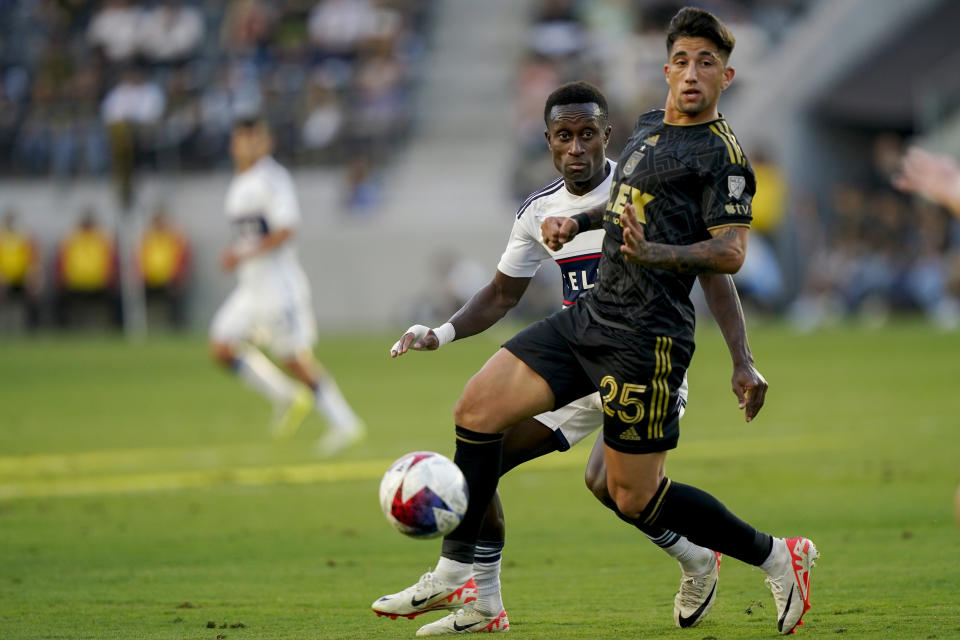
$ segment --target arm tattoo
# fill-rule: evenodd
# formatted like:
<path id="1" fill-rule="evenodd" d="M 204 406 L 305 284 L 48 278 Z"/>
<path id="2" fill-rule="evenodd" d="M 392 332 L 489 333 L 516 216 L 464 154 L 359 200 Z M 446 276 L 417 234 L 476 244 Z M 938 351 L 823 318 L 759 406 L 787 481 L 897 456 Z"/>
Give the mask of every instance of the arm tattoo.
<path id="1" fill-rule="evenodd" d="M 736 227 L 727 227 L 719 230 L 716 236 L 710 239 L 689 245 L 671 245 L 656 243 L 646 243 L 645 256 L 642 263 L 649 266 L 685 274 L 697 275 L 703 273 L 732 273 L 739 269 L 740 260 L 734 265 L 735 258 L 741 251 L 738 240 L 739 234 Z"/>

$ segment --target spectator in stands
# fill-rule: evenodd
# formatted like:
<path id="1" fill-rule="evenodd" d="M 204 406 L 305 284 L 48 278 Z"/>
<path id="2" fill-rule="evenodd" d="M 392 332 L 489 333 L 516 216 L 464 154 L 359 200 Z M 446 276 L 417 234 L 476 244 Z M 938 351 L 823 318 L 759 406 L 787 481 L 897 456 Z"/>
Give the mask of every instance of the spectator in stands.
<path id="1" fill-rule="evenodd" d="M 139 48 L 147 59 L 151 62 L 162 64 L 175 64 L 185 62 L 202 42 L 205 34 L 205 26 L 202 14 L 196 7 L 183 5 L 182 0 L 162 0 L 158 5 L 144 12 L 139 24 Z"/>
<path id="2" fill-rule="evenodd" d="M 131 176 L 135 166 L 145 161 L 155 161 L 155 154 L 158 144 L 158 125 L 165 109 L 166 99 L 162 89 L 155 83 L 148 81 L 143 70 L 135 65 L 125 71 L 121 80 L 105 97 L 101 107 L 102 116 L 108 132 L 114 171 L 124 206 L 128 206 L 132 200 Z"/>
<path id="3" fill-rule="evenodd" d="M 22 302 L 25 312 L 27 329 L 37 329 L 39 322 L 42 292 L 42 278 L 41 259 L 38 247 L 33 237 L 26 231 L 19 227 L 17 214 L 11 209 L 5 215 L 0 231 L 0 307 L 7 307 L 18 301 Z"/>
<path id="4" fill-rule="evenodd" d="M 94 212 L 88 209 L 83 213 L 77 226 L 63 239 L 58 248 L 55 260 L 55 314 L 59 326 L 67 326 L 77 308 L 96 305 L 106 308 L 111 322 L 117 327 L 121 326 L 120 304 L 117 285 L 117 275 L 118 267 L 116 250 L 113 238 L 97 221 Z"/>
<path id="5" fill-rule="evenodd" d="M 542 0 L 536 14 L 535 20 L 528 30 L 527 37 L 527 47 L 537 54 L 550 58 L 565 58 L 576 54 L 583 50 L 587 35 L 577 13 L 574 0 Z"/>
<path id="6" fill-rule="evenodd" d="M 195 162 L 196 151 L 193 147 L 196 143 L 200 127 L 201 109 L 196 78 L 188 68 L 180 68 L 171 73 L 168 82 L 168 96 L 165 114 L 159 128 L 159 145 L 179 168 L 185 162 Z"/>
<path id="7" fill-rule="evenodd" d="M 266 49 L 271 34 L 272 16 L 268 6 L 259 0 L 235 0 L 229 3 L 227 11 L 221 26 L 221 43 L 231 57 L 235 58 L 240 57 L 249 58 L 255 61 L 265 60 L 267 56 Z"/>
<path id="8" fill-rule="evenodd" d="M 87 40 L 91 46 L 100 51 L 110 63 L 121 63 L 131 61 L 137 53 L 139 44 L 139 23 L 143 11 L 130 0 L 107 0 L 104 7 L 94 15 L 87 29 Z"/>
<path id="9" fill-rule="evenodd" d="M 380 14 L 375 6 L 368 0 L 321 0 L 312 9 L 308 18 L 307 26 L 311 41 L 316 50 L 318 59 L 333 58 L 352 60 L 356 57 L 362 43 L 368 38 L 376 34 L 380 25 Z"/>
<path id="10" fill-rule="evenodd" d="M 336 92 L 326 86 L 321 82 L 315 81 L 308 90 L 307 96 L 308 102 L 307 117 L 303 124 L 301 132 L 303 148 L 307 151 L 308 156 L 315 157 L 318 161 L 325 155 L 329 158 L 329 151 L 336 150 L 345 116 L 343 105 Z"/>
<path id="11" fill-rule="evenodd" d="M 155 83 L 148 80 L 143 69 L 137 66 L 131 66 L 124 73 L 119 83 L 106 94 L 102 106 L 102 117 L 108 126 L 118 123 L 128 123 L 138 126 L 148 126 L 156 124 L 164 112 L 166 101 L 164 91 Z"/>
<path id="12" fill-rule="evenodd" d="M 148 303 L 155 301 L 163 303 L 167 306 L 170 326 L 182 329 L 185 325 L 185 299 L 191 259 L 189 242 L 185 234 L 172 223 L 165 206 L 159 205 L 141 239 L 139 254 L 139 266 L 142 276 Z"/>

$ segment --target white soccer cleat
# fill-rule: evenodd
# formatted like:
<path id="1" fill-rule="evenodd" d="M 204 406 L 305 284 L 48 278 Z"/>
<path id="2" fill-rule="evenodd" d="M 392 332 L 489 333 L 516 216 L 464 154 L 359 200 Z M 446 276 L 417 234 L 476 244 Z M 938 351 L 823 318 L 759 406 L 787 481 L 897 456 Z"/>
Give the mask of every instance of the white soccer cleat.
<path id="1" fill-rule="evenodd" d="M 412 619 L 418 615 L 432 611 L 447 610 L 455 610 L 476 600 L 478 593 L 475 580 L 471 577 L 467 582 L 457 585 L 450 585 L 444 582 L 435 574 L 429 571 L 422 575 L 417 583 L 397 593 L 384 596 L 375 601 L 370 607 L 379 616 L 388 616 L 392 619 L 402 616 Z"/>
<path id="2" fill-rule="evenodd" d="M 480 632 L 507 632 L 510 627 L 508 618 L 505 610 L 501 610 L 499 614 L 492 616 L 484 614 L 472 607 L 465 609 L 461 609 L 438 620 L 423 626 L 416 633 L 417 637 Z"/>
<path id="3" fill-rule="evenodd" d="M 681 628 L 689 628 L 695 626 L 708 615 L 715 602 L 720 563 L 722 555 L 715 551 L 715 561 L 705 573 L 697 574 L 689 574 L 684 571 L 679 589 L 675 597 L 674 605 L 674 619 L 677 626 Z"/>
<path id="4" fill-rule="evenodd" d="M 810 572 L 819 554 L 812 541 L 805 538 L 774 539 L 775 552 L 783 556 L 776 569 L 769 574 L 765 581 L 769 586 L 774 597 L 777 609 L 778 621 L 778 631 L 785 635 L 795 633 L 797 627 L 802 625 L 802 616 L 811 608 L 809 587 L 810 583 Z"/>
<path id="5" fill-rule="evenodd" d="M 316 441 L 316 452 L 318 456 L 325 458 L 333 457 L 362 440 L 366 434 L 366 428 L 363 422 L 357 421 L 351 426 L 349 430 L 343 431 L 327 427 L 327 431 Z"/>

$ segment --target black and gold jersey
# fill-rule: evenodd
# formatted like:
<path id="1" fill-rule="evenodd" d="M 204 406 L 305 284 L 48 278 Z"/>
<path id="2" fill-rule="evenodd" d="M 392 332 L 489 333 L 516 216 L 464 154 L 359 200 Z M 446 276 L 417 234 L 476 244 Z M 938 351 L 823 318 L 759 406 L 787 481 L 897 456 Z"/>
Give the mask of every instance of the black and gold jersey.
<path id="1" fill-rule="evenodd" d="M 672 245 L 687 245 L 710 239 L 710 229 L 733 225 L 749 226 L 751 219 L 751 200 L 755 190 L 754 174 L 735 136 L 723 118 L 701 124 L 685 126 L 665 124 L 663 110 L 654 110 L 641 115 L 616 167 L 604 221 L 605 237 L 596 287 L 580 297 L 597 321 L 665 336 L 679 336 L 693 340 L 694 310 L 689 295 L 695 276 L 627 263 L 620 252 L 623 239 L 620 217 L 627 203 L 633 204 L 648 241 Z"/>

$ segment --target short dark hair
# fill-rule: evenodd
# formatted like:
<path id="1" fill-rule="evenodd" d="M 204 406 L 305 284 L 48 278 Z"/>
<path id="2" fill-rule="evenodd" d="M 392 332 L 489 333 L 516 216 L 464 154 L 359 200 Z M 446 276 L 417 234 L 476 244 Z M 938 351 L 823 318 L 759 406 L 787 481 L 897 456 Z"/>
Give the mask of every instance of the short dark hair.
<path id="1" fill-rule="evenodd" d="M 264 115 L 258 112 L 237 114 L 234 118 L 233 123 L 233 130 L 244 129 L 249 129 L 262 128 L 269 131 L 270 127 L 268 122 Z"/>
<path id="2" fill-rule="evenodd" d="M 735 39 L 733 35 L 729 30 L 718 18 L 708 11 L 694 7 L 684 7 L 677 12 L 671 20 L 667 29 L 666 42 L 668 56 L 676 40 L 682 37 L 696 38 L 698 37 L 708 39 L 716 45 L 721 54 L 728 58 L 734 49 Z"/>
<path id="3" fill-rule="evenodd" d="M 596 103 L 601 113 L 602 122 L 606 123 L 609 117 L 608 105 L 606 99 L 599 89 L 592 84 L 582 81 L 577 81 L 563 84 L 549 95 L 545 104 L 544 113 L 545 124 L 549 126 L 551 112 L 553 107 L 563 105 Z"/>

